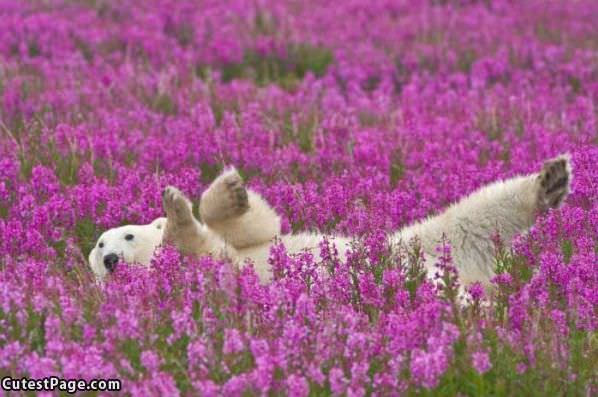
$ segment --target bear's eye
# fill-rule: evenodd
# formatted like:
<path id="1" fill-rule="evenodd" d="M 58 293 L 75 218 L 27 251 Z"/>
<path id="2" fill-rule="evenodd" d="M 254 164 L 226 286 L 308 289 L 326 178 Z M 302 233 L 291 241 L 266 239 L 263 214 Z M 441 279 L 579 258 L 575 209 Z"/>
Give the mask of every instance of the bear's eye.
<path id="1" fill-rule="evenodd" d="M 103 248 L 104 247 L 104 243 L 102 242 L 100 242 L 98 246 L 100 247 L 98 248 Z"/>
<path id="2" fill-rule="evenodd" d="M 128 235 L 125 235 L 125 240 L 130 241 L 134 239 L 134 235 L 130 234 L 126 234 Z"/>

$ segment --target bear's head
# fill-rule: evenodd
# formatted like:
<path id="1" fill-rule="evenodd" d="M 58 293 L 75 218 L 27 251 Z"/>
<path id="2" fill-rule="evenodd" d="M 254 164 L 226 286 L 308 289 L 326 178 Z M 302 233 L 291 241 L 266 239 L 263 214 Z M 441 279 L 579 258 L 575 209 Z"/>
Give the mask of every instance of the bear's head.
<path id="1" fill-rule="evenodd" d="M 145 266 L 149 265 L 155 251 L 157 247 L 161 244 L 166 222 L 166 218 L 161 217 L 156 219 L 149 224 L 145 225 L 127 225 L 111 229 L 103 233 L 99 238 L 89 255 L 89 263 L 92 270 L 98 279 L 102 279 L 108 274 L 114 271 L 119 262 L 132 263 L 137 263 Z"/>

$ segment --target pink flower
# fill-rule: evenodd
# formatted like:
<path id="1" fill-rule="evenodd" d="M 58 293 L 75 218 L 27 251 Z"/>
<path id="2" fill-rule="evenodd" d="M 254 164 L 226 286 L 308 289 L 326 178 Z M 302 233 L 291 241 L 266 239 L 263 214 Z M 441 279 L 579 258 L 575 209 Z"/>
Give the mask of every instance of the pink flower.
<path id="1" fill-rule="evenodd" d="M 343 373 L 342 369 L 335 367 L 330 370 L 329 376 L 329 380 L 332 392 L 337 395 L 343 394 L 347 387 L 347 381 Z"/>
<path id="2" fill-rule="evenodd" d="M 516 372 L 521 375 L 522 374 L 523 374 L 527 371 L 528 367 L 525 363 L 518 363 L 516 367 Z"/>
<path id="3" fill-rule="evenodd" d="M 303 2 L 264 0 L 253 2 L 202 2 L 201 8 L 188 1 L 121 2 L 43 1 L 0 1 L 0 369 L 15 376 L 108 377 L 124 379 L 124 392 L 135 396 L 184 395 L 310 395 L 325 390 L 334 395 L 407 395 L 438 387 L 453 362 L 453 344 L 465 337 L 471 370 L 517 382 L 500 372 L 511 365 L 490 360 L 489 344 L 524 360 L 515 367 L 519 374 L 554 364 L 583 390 L 589 390 L 582 360 L 571 360 L 570 333 L 586 341 L 597 331 L 598 149 L 596 144 L 598 83 L 595 54 L 597 2 L 494 1 L 463 7 L 454 2 L 400 1 Z M 149 268 L 123 265 L 99 284 L 89 269 L 88 256 L 103 231 L 123 224 L 145 224 L 164 215 L 161 190 L 171 184 L 188 193 L 196 206 L 209 182 L 227 165 L 237 166 L 250 189 L 265 197 L 279 215 L 283 234 L 319 232 L 355 237 L 350 254 L 341 251 L 330 236 L 298 254 L 278 241 L 269 253 L 273 282 L 261 283 L 254 268 L 229 261 L 183 255 L 174 246 L 161 246 Z M 435 213 L 491 181 L 538 172 L 543 160 L 570 151 L 574 176 L 567 201 L 559 208 L 535 213 L 533 228 L 516 236 L 495 233 L 493 221 L 487 223 L 488 255 L 495 255 L 497 269 L 461 268 L 458 261 L 468 242 L 443 241 L 434 259 L 415 250 L 389 249 L 388 234 Z M 483 284 L 473 283 L 466 289 L 472 301 L 488 300 L 479 313 L 451 305 L 462 275 L 491 274 L 495 270 L 496 296 L 485 296 Z M 437 272 L 443 288 L 425 279 L 423 258 L 431 273 Z"/>
<path id="4" fill-rule="evenodd" d="M 300 397 L 307 396 L 309 393 L 309 385 L 305 377 L 292 374 L 286 379 L 288 394 L 289 396 L 293 396 Z"/>
<path id="5" fill-rule="evenodd" d="M 232 329 L 228 328 L 230 329 L 225 329 L 224 333 L 224 337 L 223 354 L 232 354 L 241 352 L 245 349 L 245 345 L 242 339 L 240 332 L 236 329 Z"/>
<path id="6" fill-rule="evenodd" d="M 161 364 L 161 360 L 159 356 L 155 352 L 151 351 L 145 351 L 141 353 L 141 362 L 144 367 L 151 373 L 158 371 Z"/>
<path id="7" fill-rule="evenodd" d="M 481 283 L 480 282 L 476 282 L 471 284 L 467 287 L 467 290 L 471 296 L 471 297 L 474 301 L 478 301 L 484 297 L 484 289 Z"/>
<path id="8" fill-rule="evenodd" d="M 441 346 L 430 352 L 423 351 L 419 349 L 415 349 L 412 354 L 411 363 L 411 373 L 417 385 L 430 389 L 435 388 L 438 383 L 442 374 L 446 371 L 448 364 L 449 357 Z"/>
<path id="9" fill-rule="evenodd" d="M 479 374 L 483 374 L 489 371 L 492 367 L 488 353 L 483 351 L 479 351 L 472 354 L 472 364 L 475 369 Z"/>

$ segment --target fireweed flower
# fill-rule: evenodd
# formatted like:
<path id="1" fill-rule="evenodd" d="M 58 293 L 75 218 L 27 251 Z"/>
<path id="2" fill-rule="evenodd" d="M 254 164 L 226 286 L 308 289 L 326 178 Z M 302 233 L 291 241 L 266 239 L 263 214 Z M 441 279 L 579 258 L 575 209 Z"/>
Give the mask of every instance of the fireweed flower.
<path id="1" fill-rule="evenodd" d="M 598 327 L 598 222 L 596 24 L 598 5 L 592 1 L 469 2 L 338 2 L 322 8 L 313 1 L 212 2 L 199 8 L 190 2 L 154 2 L 150 5 L 54 1 L 0 3 L 0 372 L 16 377 L 123 378 L 124 392 L 133 395 L 394 395 L 416 393 L 422 389 L 472 394 L 470 372 L 497 374 L 516 395 L 538 389 L 547 394 L 592 394 L 592 336 Z M 175 184 L 197 203 L 201 193 L 225 165 L 235 165 L 246 178 L 248 187 L 263 195 L 280 215 L 283 232 L 322 231 L 355 237 L 354 246 L 344 262 L 331 242 L 325 239 L 314 253 L 291 254 L 277 241 L 270 254 L 274 282 L 262 286 L 250 265 L 237 271 L 231 262 L 182 256 L 173 247 L 162 246 L 148 269 L 124 265 L 102 283 L 95 282 L 86 259 L 103 230 L 128 223 L 147 223 L 162 215 L 161 190 Z M 533 227 L 508 246 L 493 234 L 497 271 L 492 290 L 484 291 L 478 283 L 465 287 L 474 302 L 484 299 L 484 305 L 461 307 L 452 303 L 457 279 L 448 244 L 439 247 L 438 280 L 418 279 L 407 252 L 390 253 L 385 234 L 435 212 L 488 182 L 535 171 L 544 159 L 569 151 L 574 175 L 569 196 L 562 208 L 539 214 Z M 494 383 L 480 375 L 477 394 L 499 394 Z"/>
<path id="2" fill-rule="evenodd" d="M 492 366 L 490 362 L 489 356 L 487 352 L 482 351 L 478 351 L 473 353 L 471 358 L 472 360 L 472 364 L 474 368 L 479 374 L 483 374 L 490 370 Z"/>
<path id="3" fill-rule="evenodd" d="M 300 397 L 309 395 L 309 386 L 307 381 L 304 377 L 295 375 L 290 375 L 287 379 L 288 396 L 295 396 Z"/>
<path id="4" fill-rule="evenodd" d="M 241 352 L 245 347 L 244 343 L 238 330 L 234 329 L 226 329 L 224 332 L 224 337 L 223 354 L 231 354 Z"/>
<path id="5" fill-rule="evenodd" d="M 478 301 L 484 297 L 484 291 L 482 285 L 479 283 L 472 283 L 472 284 L 468 286 L 467 290 L 469 293 L 473 301 Z"/>
<path id="6" fill-rule="evenodd" d="M 412 353 L 410 370 L 417 385 L 430 389 L 435 387 L 438 383 L 441 375 L 447 368 L 449 359 L 445 350 L 441 347 L 428 352 L 416 348 Z"/>

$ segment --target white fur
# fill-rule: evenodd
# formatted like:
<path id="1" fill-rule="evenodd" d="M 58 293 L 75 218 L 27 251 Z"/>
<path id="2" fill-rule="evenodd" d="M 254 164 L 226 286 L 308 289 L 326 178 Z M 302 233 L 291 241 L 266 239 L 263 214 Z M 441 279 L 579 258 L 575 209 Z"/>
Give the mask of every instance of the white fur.
<path id="1" fill-rule="evenodd" d="M 424 265 L 430 278 L 434 276 L 437 259 L 437 248 L 442 244 L 443 238 L 452 245 L 451 255 L 458 269 L 461 282 L 466 285 L 475 281 L 479 281 L 487 285 L 493 275 L 494 259 L 494 246 L 491 237 L 498 233 L 505 244 L 509 244 L 515 235 L 528 229 L 534 221 L 534 187 L 536 175 L 532 175 L 494 183 L 479 190 L 450 207 L 440 214 L 416 223 L 390 235 L 389 241 L 393 247 L 401 247 L 408 250 L 416 239 L 424 252 Z M 271 244 L 269 240 L 236 250 L 239 257 L 251 259 L 262 282 L 270 280 L 271 274 L 267 261 Z M 293 254 L 307 250 L 317 257 L 320 249 L 319 244 L 324 236 L 316 233 L 301 233 L 280 236 L 289 254 Z M 345 254 L 350 248 L 352 238 L 341 236 L 326 236 L 337 248 L 341 260 L 345 260 Z M 258 228 L 267 227 L 268 220 L 260 217 L 254 217 L 253 227 Z M 251 217 L 251 210 L 245 217 Z"/>
<path id="2" fill-rule="evenodd" d="M 434 274 L 437 255 L 436 248 L 442 244 L 443 238 L 451 244 L 451 253 L 453 260 L 459 271 L 460 281 L 466 285 L 477 280 L 487 285 L 493 275 L 495 249 L 492 237 L 498 233 L 503 244 L 510 245 L 514 236 L 528 229 L 533 224 L 536 211 L 536 187 L 537 173 L 523 177 L 518 177 L 504 181 L 500 181 L 483 187 L 457 203 L 452 205 L 443 213 L 412 225 L 392 235 L 391 241 L 404 245 L 418 237 L 425 255 L 424 264 L 429 275 Z"/>
<path id="3" fill-rule="evenodd" d="M 157 247 L 161 244 L 163 233 L 166 223 L 166 218 L 162 217 L 156 219 L 149 224 L 145 225 L 127 225 L 111 229 L 103 233 L 99 238 L 89 255 L 89 263 L 95 275 L 100 279 L 104 278 L 108 272 L 102 261 L 106 255 L 115 254 L 121 258 L 125 263 L 137 263 L 148 267 Z M 129 241 L 124 238 L 128 234 L 134 235 L 133 239 Z"/>
<path id="4" fill-rule="evenodd" d="M 438 247 L 444 239 L 451 244 L 453 260 L 459 271 L 460 282 L 465 285 L 478 280 L 487 286 L 494 273 L 494 247 L 491 236 L 498 234 L 506 245 L 510 244 L 514 236 L 525 231 L 533 224 L 536 213 L 547 205 L 543 202 L 563 193 L 553 206 L 558 206 L 567 194 L 570 181 L 570 168 L 568 155 L 546 162 L 542 172 L 500 181 L 483 187 L 437 215 L 416 223 L 390 235 L 389 242 L 394 247 L 406 247 L 415 239 L 419 240 L 425 259 L 424 264 L 430 278 L 434 273 Z M 185 247 L 198 248 L 187 253 L 206 254 L 220 250 L 216 245 L 230 244 L 228 255 L 238 264 L 252 262 L 261 281 L 268 282 L 272 275 L 268 260 L 270 249 L 275 238 L 279 237 L 291 255 L 308 249 L 317 259 L 319 252 L 319 244 L 324 235 L 305 233 L 280 236 L 280 219 L 266 201 L 255 192 L 247 191 L 248 208 L 241 213 L 236 196 L 227 193 L 227 189 L 238 192 L 243 189 L 240 178 L 234 169 L 230 169 L 217 178 L 201 198 L 200 213 L 205 223 L 193 219 L 197 227 L 185 229 Z M 90 264 L 95 274 L 102 279 L 106 273 L 101 261 L 102 255 L 113 252 L 121 256 L 126 263 L 137 262 L 148 266 L 155 248 L 162 242 L 162 230 L 155 228 L 155 222 L 163 222 L 164 217 L 147 226 L 125 226 L 107 231 L 98 241 L 106 244 L 100 251 L 97 244 L 90 256 Z M 327 236 L 335 244 L 342 261 L 350 247 L 351 237 Z M 559 190 L 549 189 L 559 178 L 566 179 L 566 185 Z M 135 233 L 135 242 L 131 243 L 124 240 L 125 233 Z M 171 198 L 182 194 L 174 188 L 170 188 Z M 170 208 L 165 209 L 173 215 L 177 212 Z M 168 218 L 167 226 L 176 220 Z"/>

